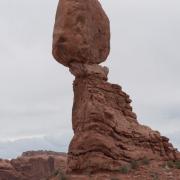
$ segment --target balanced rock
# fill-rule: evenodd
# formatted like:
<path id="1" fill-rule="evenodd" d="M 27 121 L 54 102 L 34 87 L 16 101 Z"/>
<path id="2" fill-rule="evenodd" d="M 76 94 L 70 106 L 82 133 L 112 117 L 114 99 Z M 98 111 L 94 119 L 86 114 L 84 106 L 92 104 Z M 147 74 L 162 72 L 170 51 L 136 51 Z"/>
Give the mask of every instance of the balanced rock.
<path id="1" fill-rule="evenodd" d="M 74 91 L 74 101 L 72 113 L 72 120 L 74 136 L 69 146 L 67 165 L 67 172 L 72 173 L 78 173 L 82 174 L 87 172 L 116 171 L 122 166 L 133 161 L 140 161 L 145 158 L 156 161 L 162 161 L 175 160 L 179 159 L 178 151 L 169 143 L 169 139 L 160 135 L 160 133 L 138 123 L 136 114 L 132 111 L 131 100 L 127 94 L 123 92 L 121 86 L 107 82 L 109 69 L 98 64 L 105 61 L 109 53 L 110 43 L 110 34 L 109 21 L 101 6 L 97 0 L 60 0 L 57 12 L 54 30 L 53 53 L 56 60 L 62 64 L 69 67 L 71 73 L 76 77 L 73 85 Z"/>
<path id="2" fill-rule="evenodd" d="M 66 66 L 73 62 L 78 62 L 90 64 L 97 64 L 105 61 L 109 53 L 110 49 L 110 32 L 109 21 L 98 0 L 60 0 L 57 11 L 55 24 L 54 28 L 53 39 L 53 55 L 56 60 L 62 64 Z"/>

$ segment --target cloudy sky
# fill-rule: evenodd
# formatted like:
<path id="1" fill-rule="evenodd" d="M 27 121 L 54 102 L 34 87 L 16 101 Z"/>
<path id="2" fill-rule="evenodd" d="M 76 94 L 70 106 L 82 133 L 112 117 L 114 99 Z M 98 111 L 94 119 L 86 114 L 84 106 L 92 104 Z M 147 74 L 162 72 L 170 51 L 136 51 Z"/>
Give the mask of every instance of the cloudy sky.
<path id="1" fill-rule="evenodd" d="M 72 136 L 71 123 L 71 112 L 73 95 L 72 90 L 72 85 L 73 77 L 66 68 L 54 61 L 51 54 L 52 33 L 56 8 L 58 0 L 1 0 L 0 3 L 0 158 L 11 158 L 16 156 L 23 151 L 34 149 L 45 149 L 59 151 L 66 151 L 70 140 Z M 111 48 L 111 53 L 105 65 L 110 68 L 109 81 L 115 83 L 120 84 L 123 88 L 132 97 L 134 110 L 138 116 L 139 122 L 150 126 L 154 129 L 158 130 L 164 135 L 168 136 L 176 147 L 180 148 L 180 38 L 180 0 L 120 0 L 116 1 L 100 0 L 109 17 L 111 22 L 111 31 L 112 35 Z"/>

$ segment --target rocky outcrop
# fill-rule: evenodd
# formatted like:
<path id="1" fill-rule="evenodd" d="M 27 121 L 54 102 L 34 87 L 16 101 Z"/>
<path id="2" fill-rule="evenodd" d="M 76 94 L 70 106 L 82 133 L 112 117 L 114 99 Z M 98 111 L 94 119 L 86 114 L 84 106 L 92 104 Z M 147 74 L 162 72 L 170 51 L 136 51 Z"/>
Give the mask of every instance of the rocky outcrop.
<path id="1" fill-rule="evenodd" d="M 61 180 L 65 179 L 70 180 L 110 180 L 114 179 L 133 180 L 137 180 L 142 179 L 151 180 L 155 177 L 162 180 L 166 179 L 171 180 L 169 179 L 179 180 L 180 174 L 180 162 L 174 162 L 174 166 L 172 168 L 173 162 L 169 163 L 166 163 L 171 165 L 171 168 L 168 167 L 165 162 L 155 160 L 148 163 L 138 164 L 132 168 L 128 168 L 127 174 L 122 173 L 121 169 L 115 172 L 105 171 L 89 175 L 89 171 L 83 174 L 66 174 L 66 165 L 67 157 L 65 153 L 60 153 L 44 151 L 30 151 L 24 153 L 18 158 L 11 161 L 5 160 L 0 160 L 0 180 Z"/>
<path id="2" fill-rule="evenodd" d="M 107 82 L 108 68 L 100 66 L 99 63 L 105 61 L 109 53 L 110 43 L 110 34 L 109 21 L 105 13 L 97 0 L 60 0 L 57 11 L 56 20 L 54 28 L 53 41 L 53 54 L 56 60 L 69 68 L 71 73 L 76 77 L 73 85 L 74 91 L 74 102 L 72 114 L 72 120 L 74 135 L 69 147 L 67 166 L 67 172 L 79 173 L 103 171 L 105 170 L 112 171 L 116 171 L 122 166 L 134 160 L 139 161 L 144 158 L 151 160 L 174 160 L 178 159 L 177 154 L 177 150 L 169 143 L 169 139 L 160 135 L 160 133 L 138 123 L 136 114 L 132 110 L 130 97 L 122 89 L 119 85 L 113 84 Z"/>
<path id="3" fill-rule="evenodd" d="M 66 160 L 66 154 L 62 153 L 58 153 L 46 151 L 32 151 L 24 153 L 23 154 L 23 155 L 17 158 L 10 161 L 6 160 L 0 160 L 0 180 L 41 180 L 46 179 L 54 173 L 57 169 L 65 170 Z"/>
<path id="4" fill-rule="evenodd" d="M 54 28 L 53 39 L 53 54 L 56 60 L 66 66 L 73 62 L 92 63 L 100 63 L 106 60 L 109 53 L 110 47 L 110 34 L 109 21 L 98 0 L 60 0 L 59 3 L 56 16 L 56 20 Z"/>
<path id="5" fill-rule="evenodd" d="M 177 160 L 177 150 L 173 147 L 168 138 L 161 136 L 159 132 L 151 130 L 149 127 L 141 125 L 138 123 L 136 114 L 132 111 L 131 100 L 129 97 L 122 89 L 119 85 L 113 84 L 107 82 L 107 69 L 98 65 L 78 65 L 80 64 L 71 66 L 71 72 L 76 76 L 73 87 L 74 87 L 74 101 L 72 118 L 73 128 L 75 134 L 69 147 L 68 160 L 68 172 L 77 172 L 82 173 L 87 171 L 94 172 L 104 170 L 110 170 L 114 171 L 119 169 L 119 167 L 134 160 L 139 161 L 145 157 L 151 160 L 155 160 L 159 161 L 166 160 Z"/>

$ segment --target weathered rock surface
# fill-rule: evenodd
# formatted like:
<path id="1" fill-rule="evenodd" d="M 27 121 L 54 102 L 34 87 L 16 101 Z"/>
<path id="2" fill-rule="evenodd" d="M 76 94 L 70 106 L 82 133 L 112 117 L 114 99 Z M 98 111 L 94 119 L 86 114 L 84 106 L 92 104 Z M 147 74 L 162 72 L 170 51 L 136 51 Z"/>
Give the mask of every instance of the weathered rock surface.
<path id="1" fill-rule="evenodd" d="M 30 151 L 25 153 L 19 158 L 13 160 L 13 162 L 6 160 L 0 160 L 0 180 L 60 180 L 64 179 L 71 180 L 110 180 L 114 179 L 133 180 L 141 180 L 139 179 L 147 180 L 151 180 L 156 177 L 160 180 L 180 180 L 180 171 L 177 167 L 169 168 L 165 167 L 165 162 L 157 161 L 150 161 L 148 165 L 139 164 L 139 166 L 134 169 L 129 170 L 127 174 L 123 174 L 120 170 L 115 172 L 111 172 L 107 171 L 96 173 L 90 175 L 87 171 L 88 175 L 84 174 L 85 175 L 79 174 L 66 174 L 66 165 L 67 157 L 65 153 L 47 152 L 42 151 L 34 152 Z M 54 166 L 52 162 L 52 161 L 54 161 Z"/>
<path id="2" fill-rule="evenodd" d="M 53 54 L 56 60 L 66 66 L 68 66 L 72 62 L 78 62 L 90 64 L 94 63 L 98 64 L 106 60 L 110 50 L 110 32 L 109 21 L 98 0 L 60 0 L 59 3 L 56 16 L 56 20 L 54 28 L 53 39 Z"/>
<path id="3" fill-rule="evenodd" d="M 73 139 L 69 147 L 68 160 L 68 172 L 76 172 L 81 173 L 89 171 L 94 172 L 104 170 L 118 170 L 119 167 L 134 160 L 140 160 L 145 157 L 149 159 L 158 161 L 163 160 L 177 160 L 177 150 L 173 147 L 168 138 L 161 136 L 159 132 L 151 130 L 149 127 L 141 125 L 138 123 L 136 114 L 132 111 L 131 100 L 127 94 L 123 92 L 121 87 L 115 84 L 111 84 L 106 81 L 107 77 L 107 69 L 99 66 L 99 65 L 88 65 L 88 68 L 83 65 L 74 65 L 70 71 L 76 76 L 74 83 L 74 103 L 72 116 L 74 135 Z M 90 70 L 94 68 L 94 71 Z"/>
<path id="4" fill-rule="evenodd" d="M 53 54 L 56 60 L 62 64 L 69 67 L 70 71 L 75 77 L 74 86 L 74 102 L 72 116 L 72 120 L 74 135 L 69 147 L 67 166 L 67 173 L 78 173 L 83 174 L 87 172 L 116 171 L 122 166 L 133 161 L 139 161 L 145 158 L 152 161 L 178 160 L 178 151 L 173 147 L 168 138 L 161 136 L 159 132 L 151 130 L 149 127 L 141 125 L 138 123 L 136 114 L 132 110 L 130 98 L 122 89 L 119 85 L 113 84 L 107 82 L 108 68 L 99 66 L 99 63 L 105 61 L 109 53 L 110 47 L 110 32 L 109 21 L 98 0 L 60 0 L 57 11 L 56 20 L 54 28 L 53 41 Z"/>
<path id="5" fill-rule="evenodd" d="M 151 160 L 150 164 L 142 165 L 139 166 L 134 169 L 129 169 L 127 173 L 122 173 L 120 170 L 116 172 L 102 172 L 91 174 L 87 174 L 89 173 L 83 175 L 79 174 L 71 174 L 69 175 L 60 173 L 55 176 L 50 177 L 48 180 L 59 180 L 65 178 L 63 179 L 72 180 L 156 180 L 180 180 L 180 169 L 174 168 L 170 168 L 164 167 L 164 165 L 162 162 L 152 161 Z"/>
<path id="6" fill-rule="evenodd" d="M 162 162 L 153 161 L 149 163 L 151 164 L 146 165 L 142 165 L 137 167 L 137 169 L 132 169 L 128 171 L 129 172 L 123 174 L 121 171 L 113 172 L 101 172 L 93 174 L 87 174 L 89 173 L 83 175 L 79 174 L 72 174 L 68 175 L 60 173 L 55 176 L 50 177 L 48 180 L 58 180 L 63 179 L 62 177 L 64 177 L 64 179 L 70 180 L 156 180 L 180 180 L 180 169 L 163 167 L 163 166 Z"/>
<path id="7" fill-rule="evenodd" d="M 58 169 L 66 170 L 65 169 L 66 155 L 63 153 L 47 152 L 49 151 L 44 152 L 44 151 L 35 152 L 31 151 L 33 152 L 27 152 L 18 158 L 10 161 L 6 160 L 0 160 L 0 180 L 44 180 L 50 176 Z"/>

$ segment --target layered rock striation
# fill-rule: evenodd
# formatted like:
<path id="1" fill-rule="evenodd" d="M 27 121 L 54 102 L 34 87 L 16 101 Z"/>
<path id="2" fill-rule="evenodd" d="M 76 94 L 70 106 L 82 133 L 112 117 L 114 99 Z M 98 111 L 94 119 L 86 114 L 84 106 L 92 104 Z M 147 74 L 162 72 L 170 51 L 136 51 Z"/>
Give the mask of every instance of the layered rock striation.
<path id="1" fill-rule="evenodd" d="M 55 23 L 53 41 L 53 54 L 56 60 L 69 68 L 71 73 L 76 77 L 73 85 L 74 93 L 74 101 L 72 113 L 72 120 L 74 135 L 69 147 L 67 166 L 67 172 L 79 173 L 92 172 L 96 172 L 104 170 L 113 171 L 118 170 L 121 166 L 134 160 L 141 160 L 145 158 L 158 161 L 171 160 L 177 160 L 177 150 L 173 147 L 168 138 L 161 136 L 159 132 L 151 130 L 149 127 L 141 125 L 138 123 L 136 114 L 132 110 L 130 97 L 122 89 L 119 85 L 113 84 L 107 82 L 109 69 L 98 64 L 105 61 L 109 53 L 110 43 L 110 34 L 109 21 L 105 13 L 97 0 L 61 0 L 59 3 Z"/>
<path id="2" fill-rule="evenodd" d="M 141 125 L 138 123 L 136 114 L 132 110 L 130 97 L 125 93 L 119 85 L 113 84 L 107 82 L 107 69 L 98 65 L 87 65 L 72 66 L 71 72 L 76 76 L 73 86 L 74 88 L 74 102 L 72 115 L 73 129 L 75 134 L 69 147 L 68 160 L 68 171 L 80 173 L 88 171 L 93 172 L 104 170 L 118 170 L 120 166 L 129 163 L 133 160 L 141 160 L 146 157 L 150 160 L 177 160 L 177 150 L 173 147 L 168 138 L 161 136 L 159 132 L 151 130 L 149 127 Z"/>
<path id="3" fill-rule="evenodd" d="M 39 180 L 48 179 L 55 171 L 60 169 L 63 170 L 66 168 L 66 154 L 64 153 L 60 153 L 45 151 L 30 151 L 22 154 L 22 156 L 18 157 L 19 158 L 8 161 L 10 160 L 0 160 L 0 180 Z"/>

